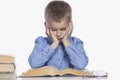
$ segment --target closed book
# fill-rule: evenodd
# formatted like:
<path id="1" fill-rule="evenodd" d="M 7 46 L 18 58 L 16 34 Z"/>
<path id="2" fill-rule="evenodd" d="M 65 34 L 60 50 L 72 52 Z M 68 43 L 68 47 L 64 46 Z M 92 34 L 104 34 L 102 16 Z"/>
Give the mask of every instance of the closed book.
<path id="1" fill-rule="evenodd" d="M 14 72 L 15 71 L 15 67 L 14 63 L 6 63 L 8 64 L 1 63 L 0 66 L 0 73 L 1 73 Z"/>
<path id="2" fill-rule="evenodd" d="M 16 80 L 16 77 L 15 73 L 0 73 L 0 80 Z"/>
<path id="3" fill-rule="evenodd" d="M 5 55 L 0 55 L 0 63 L 14 63 L 14 57 L 13 56 Z"/>

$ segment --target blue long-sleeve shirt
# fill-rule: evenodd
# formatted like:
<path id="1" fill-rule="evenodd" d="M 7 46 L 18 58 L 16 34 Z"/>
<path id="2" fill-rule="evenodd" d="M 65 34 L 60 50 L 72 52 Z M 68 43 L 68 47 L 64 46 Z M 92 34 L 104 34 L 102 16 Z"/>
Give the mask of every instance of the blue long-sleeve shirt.
<path id="1" fill-rule="evenodd" d="M 38 37 L 35 41 L 35 45 L 33 50 L 28 60 L 31 67 L 33 68 L 37 68 L 45 66 L 53 66 L 59 69 L 59 70 L 61 69 L 68 68 L 79 69 L 83 69 L 87 66 L 88 62 L 88 58 L 85 51 L 83 46 L 83 42 L 79 39 L 75 37 L 71 37 L 70 40 L 71 43 L 70 46 L 69 46 L 65 48 L 63 44 L 64 43 L 60 43 L 58 47 L 55 49 L 54 50 L 51 46 L 52 43 L 50 39 L 51 38 L 45 37 L 39 36 L 41 37 Z"/>

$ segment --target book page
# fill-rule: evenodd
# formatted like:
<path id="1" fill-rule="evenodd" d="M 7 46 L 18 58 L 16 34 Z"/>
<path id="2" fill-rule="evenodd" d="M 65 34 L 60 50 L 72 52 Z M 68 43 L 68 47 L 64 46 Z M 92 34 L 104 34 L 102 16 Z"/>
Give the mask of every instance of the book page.
<path id="1" fill-rule="evenodd" d="M 94 76 L 87 70 L 81 70 L 69 69 L 64 69 L 59 71 L 59 75 L 62 75 L 60 76 L 67 74 L 71 74 L 77 76 L 89 76 L 87 77 L 92 76 Z"/>
<path id="2" fill-rule="evenodd" d="M 0 64 L 0 73 L 9 72 L 14 72 L 15 68 L 14 64 Z"/>

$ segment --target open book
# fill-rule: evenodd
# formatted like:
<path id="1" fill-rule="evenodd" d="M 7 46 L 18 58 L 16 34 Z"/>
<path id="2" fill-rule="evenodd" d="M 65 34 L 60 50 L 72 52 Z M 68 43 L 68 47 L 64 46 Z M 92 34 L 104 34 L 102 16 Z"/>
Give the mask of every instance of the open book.
<path id="1" fill-rule="evenodd" d="M 59 76 L 70 75 L 79 76 L 84 77 L 82 76 L 88 77 L 92 77 L 93 75 L 87 70 L 78 70 L 72 69 L 68 68 L 70 69 L 66 69 L 58 70 L 57 68 L 49 66 L 45 66 L 45 67 L 30 69 L 28 70 L 19 77 L 32 77 L 45 76 Z"/>

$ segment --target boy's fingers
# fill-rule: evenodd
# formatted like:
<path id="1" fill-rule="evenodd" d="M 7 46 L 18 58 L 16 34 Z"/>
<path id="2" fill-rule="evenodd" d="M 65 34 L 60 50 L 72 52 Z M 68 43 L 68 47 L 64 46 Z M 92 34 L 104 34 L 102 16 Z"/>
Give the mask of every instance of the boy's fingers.
<path id="1" fill-rule="evenodd" d="M 71 34 L 73 30 L 73 23 L 71 22 L 69 22 L 69 30 L 68 34 Z"/>
<path id="2" fill-rule="evenodd" d="M 53 33 L 51 29 L 50 30 L 50 34 L 52 39 L 55 39 L 56 38 Z"/>
<path id="3" fill-rule="evenodd" d="M 46 32 L 47 36 L 50 36 L 49 30 L 47 26 L 46 28 Z"/>
<path id="4" fill-rule="evenodd" d="M 71 33 L 72 33 L 74 26 L 72 20 L 70 23 L 71 29 Z"/>
<path id="5" fill-rule="evenodd" d="M 50 28 L 50 35 L 53 37 L 54 36 L 52 30 Z"/>
<path id="6" fill-rule="evenodd" d="M 74 26 L 72 21 L 71 20 L 70 25 L 72 30 L 73 30 Z"/>
<path id="7" fill-rule="evenodd" d="M 68 26 L 66 32 L 68 33 L 70 29 L 70 26 Z"/>
<path id="8" fill-rule="evenodd" d="M 52 36 L 52 30 L 50 28 L 50 33 Z"/>

